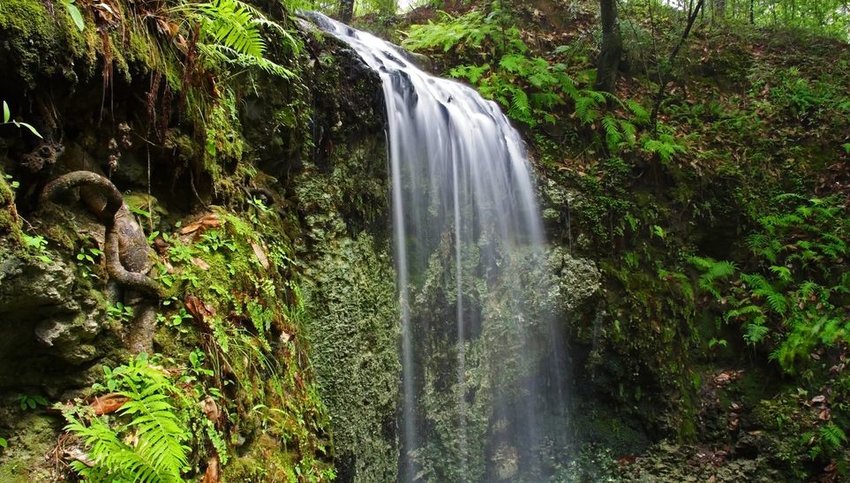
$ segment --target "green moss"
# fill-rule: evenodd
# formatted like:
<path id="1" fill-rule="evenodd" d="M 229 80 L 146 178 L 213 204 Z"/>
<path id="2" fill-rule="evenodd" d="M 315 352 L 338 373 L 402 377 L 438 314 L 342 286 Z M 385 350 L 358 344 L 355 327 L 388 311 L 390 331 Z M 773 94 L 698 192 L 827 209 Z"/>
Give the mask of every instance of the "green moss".
<path id="1" fill-rule="evenodd" d="M 233 91 L 229 89 L 211 105 L 203 122 L 205 133 L 204 158 L 204 168 L 218 186 L 226 175 L 226 164 L 235 164 L 240 161 L 245 150 L 244 140 L 241 131 L 241 124 L 236 105 L 236 97 Z"/>
<path id="2" fill-rule="evenodd" d="M 322 246 L 324 256 L 311 265 L 305 290 L 309 313 L 308 322 L 312 361 L 317 373 L 322 396 L 328 406 L 332 418 L 337 459 L 345 465 L 351 464 L 359 482 L 395 481 L 398 449 L 393 430 L 395 424 L 400 366 L 397 353 L 398 333 L 394 279 L 387 247 L 378 245 L 372 237 L 362 234 L 354 238 L 341 238 Z"/>
<path id="3" fill-rule="evenodd" d="M 380 235 L 385 230 L 388 205 L 385 148 L 383 137 L 365 136 L 345 138 L 351 133 L 332 128 L 334 143 L 328 157 L 321 159 L 322 167 L 308 164 L 294 181 L 304 240 L 300 254 L 305 266 L 304 290 L 307 334 L 310 342 L 310 356 L 319 384 L 319 392 L 330 413 L 333 432 L 336 464 L 342 478 L 365 482 L 395 481 L 397 477 L 398 442 L 395 429 L 399 395 L 398 314 L 394 276 L 388 240 Z M 336 116 L 333 110 L 315 113 L 319 116 Z M 336 100 L 339 94 L 328 94 L 322 102 Z M 342 124 L 348 129 L 357 129 L 363 126 Z M 375 225 L 377 230 L 363 230 Z"/>
<path id="4" fill-rule="evenodd" d="M 233 432 L 224 439 L 231 441 L 246 439 L 250 441 L 243 450 L 249 455 L 233 461 L 233 470 L 224 465 L 228 474 L 270 477 L 272 481 L 291 481 L 288 477 L 297 467 L 300 474 L 318 476 L 331 469 L 324 456 L 331 451 L 327 436 L 327 413 L 319 397 L 305 351 L 306 345 L 300 336 L 302 328 L 302 303 L 297 282 L 291 278 L 292 261 L 288 235 L 276 212 L 258 202 L 246 204 L 244 211 L 214 208 L 198 231 L 183 237 L 165 236 L 170 246 L 167 259 L 172 268 L 160 267 L 160 280 L 169 290 L 168 307 L 161 316 L 162 327 L 156 339 L 162 352 L 178 360 L 185 360 L 195 346 L 201 346 L 208 360 L 215 361 L 216 377 L 204 383 L 224 396 L 222 404 Z M 253 468 L 253 457 L 271 462 Z M 199 328 L 191 326 L 192 313 Z"/>
<path id="5" fill-rule="evenodd" d="M 0 167 L 0 236 L 11 240 L 14 245 L 20 246 L 22 233 L 20 219 L 17 215 L 14 202 L 15 198 L 14 192 L 4 171 Z"/>
<path id="6" fill-rule="evenodd" d="M 7 419 L 13 422 L 13 426 L 10 431 L 1 431 L 0 435 L 8 441 L 8 448 L 0 448 L 0 481 L 12 483 L 25 483 L 33 481 L 50 481 L 55 479 L 44 457 L 53 449 L 56 443 L 56 435 L 63 424 L 55 418 L 36 412 L 24 412 L 14 408 L 9 411 L 20 412 L 17 417 Z M 13 408 L 16 403 L 9 400 L 8 407 Z"/>
<path id="7" fill-rule="evenodd" d="M 82 35 L 75 31 L 71 20 L 60 3 L 55 6 L 52 14 L 41 0 L 4 0 L 0 5 L 0 36 L 6 41 L 5 48 L 0 49 L 0 60 L 7 65 L 14 66 L 16 75 L 31 88 L 36 87 L 36 79 L 40 76 L 61 76 L 71 81 L 75 80 L 74 69 L 74 59 L 83 56 L 87 43 Z"/>

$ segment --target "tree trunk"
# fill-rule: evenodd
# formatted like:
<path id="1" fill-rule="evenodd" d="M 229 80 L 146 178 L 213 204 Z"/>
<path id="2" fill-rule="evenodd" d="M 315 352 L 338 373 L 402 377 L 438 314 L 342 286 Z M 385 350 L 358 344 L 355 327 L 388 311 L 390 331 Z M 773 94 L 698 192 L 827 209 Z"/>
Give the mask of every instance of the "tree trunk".
<path id="1" fill-rule="evenodd" d="M 602 41 L 600 54 L 597 60 L 597 74 L 596 89 L 609 92 L 614 91 L 622 53 L 622 41 L 619 29 L 616 0 L 600 0 L 600 6 L 602 30 Z"/>
<path id="2" fill-rule="evenodd" d="M 350 22 L 353 16 L 354 6 L 354 0 L 340 0 L 339 16 L 340 20 L 344 23 Z"/>

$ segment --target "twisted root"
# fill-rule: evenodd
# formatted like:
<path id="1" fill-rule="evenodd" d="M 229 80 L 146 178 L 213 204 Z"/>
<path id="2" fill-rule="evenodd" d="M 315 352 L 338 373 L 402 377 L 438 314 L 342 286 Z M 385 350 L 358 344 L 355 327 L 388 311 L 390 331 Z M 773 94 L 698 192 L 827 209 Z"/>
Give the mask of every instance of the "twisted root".
<path id="1" fill-rule="evenodd" d="M 66 194 L 76 188 L 80 188 L 80 199 L 105 227 L 105 243 L 104 256 L 108 275 L 122 286 L 144 296 L 136 298 L 136 316 L 128 336 L 128 345 L 131 351 L 136 352 L 148 351 L 152 348 L 152 342 L 155 319 L 155 306 L 162 293 L 159 284 L 145 274 L 152 268 L 149 254 L 153 251 L 148 245 L 144 233 L 127 207 L 120 192 L 110 180 L 98 174 L 87 171 L 76 171 L 61 176 L 47 184 L 41 194 L 41 202 L 57 202 Z"/>

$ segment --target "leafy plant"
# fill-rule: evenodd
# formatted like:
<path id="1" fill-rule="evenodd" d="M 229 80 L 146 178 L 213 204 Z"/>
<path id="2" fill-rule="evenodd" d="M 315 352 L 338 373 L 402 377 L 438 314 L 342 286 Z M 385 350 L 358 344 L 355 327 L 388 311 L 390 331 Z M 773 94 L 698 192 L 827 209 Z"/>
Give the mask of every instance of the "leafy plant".
<path id="1" fill-rule="evenodd" d="M 848 257 L 850 253 L 850 223 L 842 203 L 837 198 L 809 199 L 796 195 L 783 195 L 775 199 L 776 211 L 758 217 L 760 229 L 748 238 L 748 244 L 755 259 L 754 271 L 736 273 L 735 264 L 695 257 L 690 260 L 700 271 L 699 288 L 726 304 L 725 319 L 743 324 L 745 340 L 750 344 L 767 344 L 771 349 L 770 357 L 788 372 L 795 372 L 808 368 L 810 362 L 819 358 L 818 353 L 837 345 L 850 343 L 850 320 L 847 316 L 844 299 L 850 294 L 850 277 L 848 273 Z"/>
<path id="2" fill-rule="evenodd" d="M 99 278 L 94 269 L 99 263 L 100 259 L 103 255 L 103 251 L 96 247 L 90 247 L 86 248 L 81 248 L 76 257 L 77 261 L 81 263 L 79 265 L 81 268 L 81 274 L 83 278 Z"/>
<path id="3" fill-rule="evenodd" d="M 40 406 L 45 407 L 49 404 L 46 398 L 40 395 L 36 395 L 20 394 L 17 399 L 21 409 L 24 410 L 34 410 Z"/>
<path id="4" fill-rule="evenodd" d="M 127 323 L 133 318 L 134 312 L 133 307 L 125 305 L 120 301 L 115 304 L 107 307 L 107 314 L 110 319 L 122 325 Z"/>
<path id="5" fill-rule="evenodd" d="M 82 15 L 79 9 L 75 4 L 75 0 L 61 0 L 63 5 L 65 6 L 66 10 L 71 17 L 75 24 L 78 29 L 82 32 L 85 28 L 85 23 Z"/>
<path id="6" fill-rule="evenodd" d="M 3 120 L 0 124 L 1 125 L 11 124 L 19 128 L 25 128 L 29 130 L 32 134 L 39 138 L 42 138 L 41 134 L 31 125 L 25 122 L 14 120 L 11 116 L 11 112 L 9 107 L 6 101 L 2 101 L 3 113 Z"/>
<path id="7" fill-rule="evenodd" d="M 117 410 L 117 419 L 91 415 L 81 410 L 68 411 L 64 414 L 68 422 L 66 429 L 80 438 L 89 449 L 89 456 L 93 464 L 90 466 L 79 461 L 72 462 L 71 467 L 83 477 L 95 481 L 118 481 L 173 482 L 182 481 L 181 474 L 189 468 L 188 454 L 189 448 L 183 443 L 190 437 L 177 413 L 181 398 L 180 390 L 164 372 L 148 363 L 147 354 L 141 354 L 126 365 L 118 367 L 113 370 L 106 369 L 107 387 L 129 400 Z"/>
<path id="8" fill-rule="evenodd" d="M 12 176 L 4 173 L 3 176 L 4 178 L 8 183 L 12 190 L 17 190 L 20 186 L 20 185 L 19 181 L 15 180 Z"/>
<path id="9" fill-rule="evenodd" d="M 210 66 L 217 65 L 227 65 L 245 68 L 258 68 L 268 73 L 285 78 L 291 78 L 295 76 L 294 72 L 266 58 L 267 45 L 262 33 L 263 28 L 272 31 L 282 39 L 283 43 L 293 50 L 297 50 L 298 43 L 293 36 L 277 23 L 267 19 L 263 13 L 246 3 L 239 0 L 214 0 L 207 2 L 185 2 L 174 8 L 174 11 L 183 13 L 194 22 L 200 24 L 200 39 L 197 45 L 204 63 Z"/>
<path id="10" fill-rule="evenodd" d="M 52 258 L 48 255 L 47 248 L 47 241 L 42 235 L 29 235 L 23 232 L 22 237 L 23 246 L 31 252 L 35 257 L 39 261 L 45 264 L 52 264 L 53 262 Z"/>
<path id="11" fill-rule="evenodd" d="M 450 76 L 468 81 L 485 97 L 497 101 L 509 117 L 532 128 L 542 124 L 555 124 L 568 114 L 582 125 L 601 129 L 603 142 L 611 153 L 635 145 L 637 141 L 637 125 L 649 122 L 649 112 L 635 101 L 623 102 L 609 93 L 581 86 L 568 72 L 567 66 L 533 54 L 523 39 L 512 14 L 502 2 L 497 1 L 492 4 L 488 13 L 475 9 L 457 18 L 443 12 L 440 21 L 411 27 L 403 44 L 407 48 L 415 50 L 440 49 L 444 54 L 451 53 L 463 57 L 465 62 L 449 71 Z M 619 108 L 619 112 L 608 110 L 608 102 Z"/>

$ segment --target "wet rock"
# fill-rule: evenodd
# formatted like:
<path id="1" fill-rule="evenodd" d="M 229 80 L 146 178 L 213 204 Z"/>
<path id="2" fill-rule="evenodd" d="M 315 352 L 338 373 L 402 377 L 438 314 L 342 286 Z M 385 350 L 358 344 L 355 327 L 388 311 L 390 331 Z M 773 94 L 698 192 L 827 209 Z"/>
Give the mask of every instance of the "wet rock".
<path id="1" fill-rule="evenodd" d="M 98 358 L 95 340 L 102 331 L 101 321 L 104 319 L 101 304 L 75 282 L 75 267 L 62 260 L 58 255 L 50 253 L 50 264 L 0 246 L 0 387 L 15 387 L 35 385 L 74 384 L 73 379 L 63 380 L 61 374 L 70 369 Z"/>
<path id="2" fill-rule="evenodd" d="M 550 256 L 550 265 L 557 277 L 557 286 L 559 294 L 559 305 L 564 312 L 569 314 L 575 312 L 601 292 L 601 274 L 594 262 L 588 259 L 574 257 L 563 246 L 552 249 Z"/>

